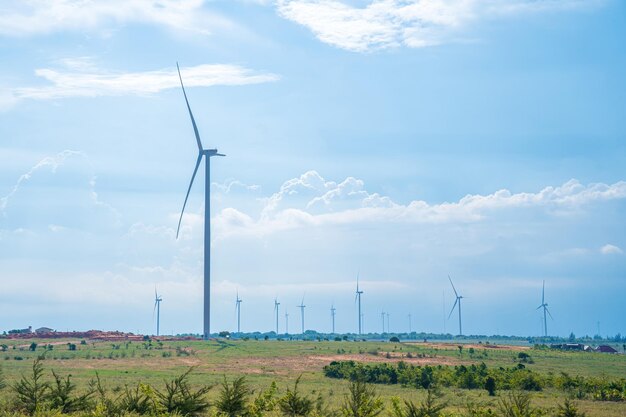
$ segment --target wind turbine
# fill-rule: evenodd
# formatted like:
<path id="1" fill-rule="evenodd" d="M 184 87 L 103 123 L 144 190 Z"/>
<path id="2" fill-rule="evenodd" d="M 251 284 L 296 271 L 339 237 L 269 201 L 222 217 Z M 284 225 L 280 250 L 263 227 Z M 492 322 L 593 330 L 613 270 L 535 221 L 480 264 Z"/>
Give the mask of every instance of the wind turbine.
<path id="1" fill-rule="evenodd" d="M 211 270 L 210 265 L 210 190 L 210 157 L 226 155 L 218 153 L 217 149 L 204 149 L 202 144 L 197 126 L 188 101 L 181 76 L 179 67 L 177 62 L 177 69 L 187 107 L 192 124 L 198 148 L 198 156 L 185 199 L 178 224 L 177 233 L 176 237 L 178 237 L 185 208 L 193 182 L 203 157 L 206 157 L 205 172 L 205 202 L 204 225 L 204 289 L 203 326 L 203 339 L 208 340 L 210 333 L 210 274 Z"/>
<path id="2" fill-rule="evenodd" d="M 287 335 L 289 334 L 288 330 L 289 318 L 289 313 L 287 312 L 285 312 L 285 317 L 286 329 L 285 334 Z"/>
<path id="3" fill-rule="evenodd" d="M 240 333 L 240 306 L 242 301 L 239 297 L 238 294 L 238 290 L 237 292 L 236 300 L 237 318 L 237 333 Z"/>
<path id="4" fill-rule="evenodd" d="M 461 302 L 462 298 L 465 298 L 463 296 L 459 296 L 455 288 L 449 275 L 448 276 L 449 280 L 451 284 L 456 297 L 456 299 L 448 317 L 448 319 L 451 317 L 452 313 L 457 305 L 458 302 L 459 327 L 459 335 L 462 335 L 462 331 L 461 310 Z"/>
<path id="5" fill-rule="evenodd" d="M 543 308 L 544 330 L 544 336 L 546 337 L 548 336 L 547 325 L 547 321 L 546 312 L 552 318 L 553 318 L 547 307 L 548 307 L 548 305 L 545 301 L 545 280 L 543 281 L 542 292 L 542 301 L 541 305 L 537 308 L 537 310 Z"/>
<path id="6" fill-rule="evenodd" d="M 332 334 L 335 334 L 335 322 L 336 308 L 331 303 L 331 310 L 330 308 L 331 313 L 332 323 Z"/>
<path id="7" fill-rule="evenodd" d="M 275 299 L 274 305 L 274 309 L 276 316 L 276 332 L 277 336 L 279 332 L 278 328 L 280 326 L 278 325 L 279 317 L 279 307 L 280 303 L 278 302 L 276 298 Z"/>
<path id="8" fill-rule="evenodd" d="M 361 335 L 362 333 L 362 324 L 361 303 L 361 295 L 363 294 L 363 290 L 359 290 L 359 273 L 357 273 L 357 282 L 356 291 L 355 302 L 359 301 L 358 302 L 358 334 Z"/>
<path id="9" fill-rule="evenodd" d="M 390 313 L 385 313 L 387 318 L 387 332 L 390 333 L 391 333 L 390 330 L 389 317 L 390 319 Z"/>
<path id="10" fill-rule="evenodd" d="M 383 311 L 381 311 L 382 328 L 382 333 L 380 334 L 384 334 L 385 332 L 385 312 Z"/>
<path id="11" fill-rule="evenodd" d="M 412 326 L 411 319 L 412 317 L 410 313 L 408 314 L 409 330 L 409 334 L 412 333 Z"/>
<path id="12" fill-rule="evenodd" d="M 305 331 L 303 330 L 305 329 L 304 324 L 304 308 L 307 307 L 303 304 L 304 298 L 304 294 L 301 301 L 301 304 L 298 306 L 301 310 L 301 323 L 302 333 L 303 335 Z"/>
<path id="13" fill-rule="evenodd" d="M 155 288 L 155 302 L 154 309 L 156 312 L 157 321 L 156 322 L 156 336 L 159 336 L 160 322 L 160 304 L 162 300 L 162 299 L 157 293 L 156 286 Z M 154 310 L 153 313 L 154 315 Z"/>

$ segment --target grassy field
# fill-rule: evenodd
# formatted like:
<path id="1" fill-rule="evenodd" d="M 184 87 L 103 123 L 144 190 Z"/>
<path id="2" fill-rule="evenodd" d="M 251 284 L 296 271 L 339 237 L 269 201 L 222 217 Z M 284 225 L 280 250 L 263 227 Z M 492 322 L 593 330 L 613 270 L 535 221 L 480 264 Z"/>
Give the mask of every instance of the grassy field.
<path id="1" fill-rule="evenodd" d="M 0 364 L 8 384 L 12 384 L 23 374 L 29 372 L 35 358 L 43 354 L 47 377 L 52 369 L 63 375 L 70 374 L 79 387 L 86 387 L 97 371 L 110 390 L 118 391 L 126 385 L 135 385 L 139 381 L 157 386 L 195 366 L 191 379 L 193 385 L 216 384 L 222 381 L 223 377 L 232 378 L 245 375 L 251 386 L 257 391 L 267 388 L 274 380 L 282 391 L 302 375 L 301 388 L 313 396 L 322 393 L 333 407 L 340 406 L 348 385 L 348 381 L 326 378 L 321 369 L 332 361 L 351 360 L 368 363 L 403 361 L 418 365 L 465 365 L 485 363 L 489 367 L 512 367 L 518 363 L 517 355 L 522 351 L 529 354 L 533 360 L 526 367 L 542 374 L 566 372 L 573 376 L 612 378 L 626 377 L 626 355 L 616 355 L 580 352 L 563 352 L 533 349 L 517 346 L 465 344 L 461 350 L 455 343 L 417 343 L 248 340 L 174 341 L 143 343 L 96 342 L 75 340 L 3 340 L 9 349 L 0 353 Z M 484 389 L 470 390 L 447 388 L 442 390 L 449 405 L 447 412 L 453 412 L 471 401 L 495 405 L 499 397 L 489 397 Z M 584 399 L 578 401 L 579 408 L 590 417 L 626 417 L 626 402 L 603 402 Z M 415 400 L 423 398 L 426 391 L 397 385 L 377 385 L 375 389 L 387 403 L 392 396 Z M 551 388 L 533 394 L 533 404 L 551 410 L 566 397 L 566 393 Z M 28 350 L 32 341 L 39 343 L 35 352 Z M 76 351 L 68 350 L 68 343 L 76 344 Z M 208 397 L 214 397 L 218 389 L 212 389 Z M 50 351 L 44 347 L 49 343 L 54 343 Z M 10 395 L 6 388 L 0 395 Z"/>

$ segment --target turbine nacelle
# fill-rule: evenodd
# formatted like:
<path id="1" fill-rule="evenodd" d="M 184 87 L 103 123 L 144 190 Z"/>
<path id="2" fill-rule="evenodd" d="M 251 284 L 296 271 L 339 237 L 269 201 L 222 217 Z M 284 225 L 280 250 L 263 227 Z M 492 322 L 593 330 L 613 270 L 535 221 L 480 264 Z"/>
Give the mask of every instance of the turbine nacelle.
<path id="1" fill-rule="evenodd" d="M 199 152 L 199 153 L 204 156 L 210 157 L 215 156 L 227 156 L 224 154 L 220 154 L 217 149 L 204 149 Z"/>

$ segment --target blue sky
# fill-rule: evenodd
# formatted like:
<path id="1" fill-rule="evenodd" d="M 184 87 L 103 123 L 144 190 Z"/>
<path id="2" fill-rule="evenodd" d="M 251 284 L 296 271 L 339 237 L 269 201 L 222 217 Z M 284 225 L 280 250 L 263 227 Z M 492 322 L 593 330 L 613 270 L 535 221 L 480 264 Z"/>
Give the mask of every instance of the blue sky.
<path id="1" fill-rule="evenodd" d="M 196 146 L 175 71 L 178 60 L 205 146 L 213 146 L 228 155 L 213 163 L 213 330 L 234 330 L 236 290 L 242 297 L 242 331 L 273 330 L 273 298 L 290 312 L 290 331 L 297 330 L 299 301 L 305 294 L 306 328 L 329 331 L 331 302 L 337 307 L 337 331 L 356 331 L 355 278 L 360 270 L 366 331 L 381 331 L 380 311 L 389 311 L 391 331 L 408 331 L 408 313 L 413 317 L 413 330 L 456 332 L 456 321 L 445 319 L 453 302 L 448 273 L 463 294 L 464 333 L 540 335 L 541 282 L 546 281 L 547 302 L 555 320 L 548 322 L 549 334 L 596 334 L 626 334 L 622 313 L 626 282 L 626 172 L 626 5 L 616 0 L 442 0 L 116 1 L 35 0 L 0 5 L 0 240 L 0 309 L 3 330 L 31 325 L 65 330 L 94 328 L 154 332 L 152 309 L 155 284 L 163 296 L 161 324 L 164 332 L 200 332 L 202 324 L 202 267 L 203 181 L 200 177 L 192 190 L 180 240 L 175 240 L 175 228 L 196 157 Z"/>

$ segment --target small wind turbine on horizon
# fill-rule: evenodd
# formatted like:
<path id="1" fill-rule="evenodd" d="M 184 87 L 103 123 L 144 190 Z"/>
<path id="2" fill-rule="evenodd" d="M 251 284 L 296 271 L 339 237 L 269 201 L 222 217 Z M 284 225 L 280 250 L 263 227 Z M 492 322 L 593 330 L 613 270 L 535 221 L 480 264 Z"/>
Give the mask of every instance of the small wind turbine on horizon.
<path id="1" fill-rule="evenodd" d="M 156 336 L 159 336 L 160 328 L 160 304 L 162 300 L 162 298 L 158 295 L 156 287 L 155 288 L 155 301 L 153 315 L 155 310 L 156 312 Z"/>
<path id="2" fill-rule="evenodd" d="M 296 307 L 300 308 L 301 312 L 301 332 L 303 335 L 305 331 L 304 320 L 304 310 L 306 306 L 304 304 L 304 294 L 301 301 L 301 304 L 298 306 Z"/>
<path id="3" fill-rule="evenodd" d="M 289 333 L 288 329 L 289 319 L 289 313 L 287 312 L 285 312 L 285 329 L 285 334 L 288 335 Z"/>
<path id="4" fill-rule="evenodd" d="M 276 333 L 278 336 L 279 332 L 279 307 L 280 303 L 277 300 L 277 298 L 275 298 L 274 305 L 274 309 L 276 317 Z"/>
<path id="5" fill-rule="evenodd" d="M 237 318 L 237 333 L 240 333 L 240 310 L 242 299 L 240 299 L 238 295 L 238 291 L 237 290 L 236 300 Z"/>
<path id="6" fill-rule="evenodd" d="M 381 312 L 382 328 L 382 333 L 380 334 L 384 334 L 385 332 L 385 314 L 384 310 L 382 311 Z"/>
<path id="7" fill-rule="evenodd" d="M 411 319 L 412 317 L 410 313 L 408 315 L 409 329 L 409 333 L 412 333 L 412 326 Z"/>
<path id="8" fill-rule="evenodd" d="M 330 308 L 331 313 L 332 325 L 332 334 L 335 334 L 335 322 L 336 308 L 331 303 L 331 310 Z"/>
<path id="9" fill-rule="evenodd" d="M 459 295 L 456 290 L 449 275 L 448 276 L 449 280 L 451 284 L 456 297 L 456 299 L 448 317 L 448 319 L 450 318 L 454 310 L 458 303 L 459 328 L 459 335 L 462 335 L 462 330 L 461 309 L 461 301 L 464 297 Z"/>
<path id="10" fill-rule="evenodd" d="M 546 312 L 553 319 L 552 315 L 551 314 L 548 309 L 548 305 L 545 301 L 545 280 L 543 281 L 542 290 L 542 302 L 540 306 L 538 306 L 536 310 L 543 308 L 543 312 L 544 332 L 544 337 L 548 337 L 547 324 L 547 319 Z"/>
<path id="11" fill-rule="evenodd" d="M 359 271 L 357 274 L 357 281 L 356 290 L 355 303 L 358 302 L 358 334 L 361 335 L 362 333 L 362 319 L 363 319 L 361 311 L 361 296 L 363 293 L 363 291 L 359 289 Z"/>
<path id="12" fill-rule="evenodd" d="M 210 236 L 210 187 L 211 183 L 210 178 L 210 157 L 226 155 L 218 153 L 217 149 L 204 149 L 202 144 L 197 126 L 188 101 L 182 79 L 179 66 L 177 62 L 177 68 L 180 81 L 189 114 L 192 124 L 198 148 L 198 156 L 184 202 L 177 228 L 176 239 L 178 237 L 184 212 L 193 182 L 203 157 L 206 157 L 205 170 L 205 190 L 204 223 L 204 295 L 203 300 L 204 304 L 203 309 L 203 339 L 208 340 L 210 333 L 210 274 L 211 270 L 210 257 L 210 245 L 211 241 Z"/>

